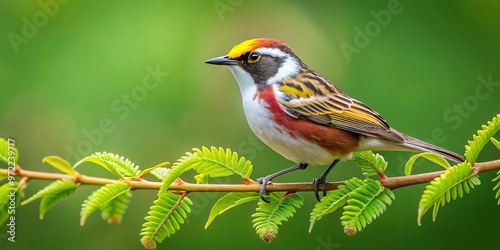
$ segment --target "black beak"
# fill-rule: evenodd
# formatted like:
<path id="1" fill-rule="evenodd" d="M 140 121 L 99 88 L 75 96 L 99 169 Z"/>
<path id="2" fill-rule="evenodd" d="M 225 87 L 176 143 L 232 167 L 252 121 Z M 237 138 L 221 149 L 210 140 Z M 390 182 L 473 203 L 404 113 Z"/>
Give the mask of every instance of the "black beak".
<path id="1" fill-rule="evenodd" d="M 237 65 L 238 63 L 238 61 L 233 59 L 231 59 L 227 56 L 222 56 L 214 58 L 205 61 L 205 63 L 217 65 Z"/>

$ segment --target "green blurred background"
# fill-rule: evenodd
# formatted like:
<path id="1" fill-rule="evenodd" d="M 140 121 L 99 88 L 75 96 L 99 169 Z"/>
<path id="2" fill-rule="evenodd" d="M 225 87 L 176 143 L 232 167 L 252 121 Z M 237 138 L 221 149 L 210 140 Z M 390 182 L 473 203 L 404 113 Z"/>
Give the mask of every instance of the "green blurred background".
<path id="1" fill-rule="evenodd" d="M 20 152 L 20 165 L 25 169 L 57 172 L 40 161 L 46 155 L 60 155 L 73 163 L 92 152 L 106 151 L 124 155 L 144 169 L 166 160 L 172 162 L 194 147 L 215 145 L 235 149 L 253 162 L 255 179 L 293 164 L 257 141 L 248 127 L 243 114 L 237 84 L 227 69 L 204 64 L 206 59 L 225 54 L 236 44 L 248 38 L 271 37 L 287 42 L 307 64 L 337 84 L 346 92 L 371 106 L 385 117 L 391 125 L 401 131 L 461 153 L 466 142 L 479 127 L 500 111 L 500 18 L 498 1 L 272 1 L 219 0 L 215 1 L 64 1 L 9 1 L 0 1 L 0 132 L 0 137 L 14 137 Z M 206 231 L 204 227 L 211 205 L 223 194 L 192 194 L 194 212 L 180 231 L 159 245 L 159 249 L 365 249 L 401 249 L 494 247 L 498 241 L 500 213 L 492 192 L 494 172 L 481 175 L 482 183 L 472 194 L 441 209 L 437 222 L 433 223 L 429 214 L 424 217 L 422 227 L 416 225 L 417 205 L 424 185 L 395 190 L 396 200 L 384 215 L 353 238 L 343 234 L 338 211 L 318 222 L 312 233 L 308 233 L 308 215 L 315 203 L 312 193 L 304 193 L 305 204 L 291 220 L 284 223 L 276 239 L 270 244 L 263 243 L 254 232 L 250 217 L 256 206 L 247 204 L 220 216 Z M 97 187 L 85 186 L 47 213 L 43 221 L 38 219 L 38 201 L 17 209 L 16 243 L 7 242 L 4 225 L 0 231 L 0 249 L 141 249 L 139 233 L 146 214 L 157 193 L 153 191 L 136 191 L 121 225 L 107 225 L 97 213 L 91 216 L 84 227 L 79 226 L 80 203 Z M 351 162 L 342 162 L 331 173 L 330 180 L 342 180 L 362 174 Z M 389 163 L 389 175 L 401 175 L 403 163 L 410 153 L 383 152 Z M 323 167 L 312 168 L 285 176 L 276 181 L 309 181 L 323 172 Z M 111 176 L 90 163 L 79 168 L 85 174 Z M 169 74 L 145 85 L 142 80 L 149 74 L 148 69 Z M 499 153 L 489 144 L 479 160 L 499 159 Z M 50 182 L 33 180 L 25 193 L 29 196 Z M 439 170 L 434 165 L 421 163 L 415 168 L 417 172 Z M 355 53 L 346 56 L 342 48 L 347 46 Z M 238 179 L 221 179 L 220 183 L 238 182 Z"/>

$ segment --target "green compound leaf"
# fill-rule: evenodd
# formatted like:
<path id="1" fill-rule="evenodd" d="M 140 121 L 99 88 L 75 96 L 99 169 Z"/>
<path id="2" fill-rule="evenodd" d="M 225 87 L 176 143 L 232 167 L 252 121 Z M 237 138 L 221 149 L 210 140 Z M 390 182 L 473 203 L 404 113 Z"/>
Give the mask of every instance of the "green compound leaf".
<path id="1" fill-rule="evenodd" d="M 425 189 L 419 203 L 417 223 L 421 226 L 421 219 L 426 212 L 433 206 L 433 221 L 437 220 L 436 219 L 439 207 L 459 198 L 463 197 L 464 193 L 469 193 L 471 188 L 473 188 L 477 185 L 481 185 L 479 179 L 475 176 L 471 176 L 472 166 L 467 161 L 456 165 L 430 182 L 425 188 Z"/>
<path id="2" fill-rule="evenodd" d="M 259 200 L 260 198 L 258 194 L 259 193 L 232 192 L 227 194 L 221 198 L 215 203 L 210 212 L 209 217 L 205 225 L 205 229 L 209 227 L 209 226 L 217 216 L 239 205 L 252 201 Z"/>
<path id="3" fill-rule="evenodd" d="M 60 157 L 56 156 L 47 156 L 42 159 L 42 162 L 50 165 L 62 172 L 64 173 L 75 177 L 79 175 L 78 174 L 67 161 Z"/>
<path id="4" fill-rule="evenodd" d="M 377 175 L 380 173 L 384 173 L 386 169 L 388 164 L 382 156 L 378 154 L 375 154 L 371 151 L 363 151 L 359 152 L 355 152 L 354 155 L 353 161 L 361 168 L 365 177 L 369 177 Z"/>
<path id="5" fill-rule="evenodd" d="M 255 213 L 251 216 L 256 218 L 252 221 L 254 224 L 253 226 L 261 239 L 267 243 L 271 242 L 277 235 L 279 227 L 282 223 L 282 221 L 286 221 L 295 213 L 297 208 L 300 208 L 303 204 L 303 198 L 299 195 L 295 193 L 286 195 L 284 192 L 273 192 L 267 198 L 269 203 L 262 200 L 258 201 L 258 206 Z"/>
<path id="6" fill-rule="evenodd" d="M 212 146 L 210 150 L 204 146 L 201 150 L 197 149 L 194 149 L 196 157 L 200 159 L 199 164 L 196 164 L 193 168 L 199 173 L 208 174 L 212 177 L 221 177 L 228 176 L 236 174 L 242 177 L 248 177 L 251 173 L 253 169 L 252 164 L 243 157 L 240 158 L 236 152 L 232 152 L 230 149 L 216 148 Z"/>
<path id="7" fill-rule="evenodd" d="M 487 123 L 487 125 L 482 125 L 482 129 L 477 131 L 477 135 L 473 135 L 473 141 L 468 141 L 468 145 L 465 146 L 466 150 L 464 155 L 468 162 L 475 163 L 479 154 L 483 148 L 490 139 L 500 128 L 500 114 L 497 114 L 492 120 Z"/>
<path id="8" fill-rule="evenodd" d="M 15 141 L 11 139 L 5 140 L 4 138 L 0 138 L 0 162 L 2 162 L 6 164 L 12 163 L 13 164 L 17 164 L 18 160 L 19 157 L 17 148 L 15 146 Z M 15 166 L 11 166 L 9 167 L 13 167 Z"/>
<path id="9" fill-rule="evenodd" d="M 114 175 L 123 178 L 138 177 L 140 173 L 139 166 L 135 166 L 130 160 L 118 155 L 112 153 L 102 152 L 97 152 L 81 160 L 74 165 L 74 168 L 85 162 L 91 162 L 99 165 Z"/>
<path id="10" fill-rule="evenodd" d="M 232 175 L 238 175 L 246 179 L 251 173 L 253 168 L 251 163 L 243 157 L 239 158 L 237 153 L 227 149 L 212 147 L 209 149 L 205 147 L 201 149 L 193 149 L 193 153 L 188 152 L 173 164 L 173 166 L 166 171 L 166 175 L 156 176 L 163 180 L 163 184 L 157 195 L 158 199 L 152 207 L 148 217 L 146 217 L 147 222 L 143 225 L 141 242 L 147 248 L 152 248 L 156 247 L 156 243 L 162 241 L 167 237 L 174 233 L 184 221 L 185 217 L 179 217 L 175 224 L 177 226 L 171 226 L 173 222 L 170 222 L 171 212 L 163 214 L 165 216 L 158 216 L 159 210 L 163 212 L 168 211 L 174 211 L 181 205 L 188 201 L 190 206 L 192 202 L 184 196 L 180 196 L 179 201 L 174 204 L 168 203 L 166 200 L 173 195 L 168 190 L 171 184 L 185 172 L 191 169 L 195 170 L 200 174 L 206 175 L 203 179 L 211 177 L 220 177 Z M 190 211 L 185 210 L 184 214 Z M 176 211 L 173 215 L 179 214 Z"/>
<path id="11" fill-rule="evenodd" d="M 56 195 L 69 189 L 76 189 L 76 184 L 72 180 L 66 179 L 62 179 L 53 182 L 41 190 L 36 193 L 36 194 L 25 200 L 20 204 L 22 205 L 26 205 L 37 199 L 44 197 L 48 195 Z"/>
<path id="12" fill-rule="evenodd" d="M 34 195 L 27 199 L 22 202 L 21 205 L 25 205 L 37 199 L 42 198 L 40 205 L 40 213 L 39 218 L 42 220 L 47 211 L 53 207 L 60 201 L 64 198 L 70 195 L 75 191 L 77 187 L 76 183 L 71 180 L 67 179 L 61 179 L 53 182 L 38 192 Z"/>
<path id="13" fill-rule="evenodd" d="M 404 171 L 405 175 L 407 176 L 411 175 L 411 171 L 414 164 L 417 159 L 422 157 L 426 159 L 439 165 L 445 169 L 449 169 L 450 167 L 449 163 L 442 157 L 432 152 L 424 152 L 412 156 L 407 162 L 405 166 Z"/>
<path id="14" fill-rule="evenodd" d="M 93 212 L 102 207 L 107 203 L 118 197 L 124 193 L 128 192 L 131 187 L 125 183 L 121 182 L 115 182 L 117 183 L 108 184 L 102 187 L 95 191 L 83 202 L 82 207 L 80 214 L 81 216 L 80 225 L 82 226 L 85 224 L 86 220 Z"/>
<path id="15" fill-rule="evenodd" d="M 107 203 L 106 203 L 100 208 L 101 212 L 101 215 L 102 219 L 106 220 L 109 224 L 117 224 L 121 223 L 123 215 L 124 215 L 128 207 L 128 204 L 132 195 L 131 191 L 127 191 L 118 196 Z"/>
<path id="16" fill-rule="evenodd" d="M 317 221 L 321 220 L 322 217 L 327 215 L 335 211 L 339 208 L 344 206 L 348 199 L 350 194 L 360 188 L 365 186 L 365 182 L 355 177 L 351 179 L 344 182 L 344 184 L 339 186 L 337 190 L 329 191 L 327 196 L 323 197 L 320 202 L 317 202 L 310 215 L 310 223 L 309 232 L 311 232 L 314 226 Z"/>
<path id="17" fill-rule="evenodd" d="M 357 188 L 350 193 L 346 203 L 348 204 L 343 207 L 343 212 L 341 218 L 342 224 L 344 227 L 344 232 L 348 235 L 353 235 L 360 231 L 363 229 L 377 218 L 381 216 L 388 205 L 391 205 L 395 197 L 391 190 L 384 187 L 379 183 L 381 182 L 371 179 L 366 179 L 363 186 Z"/>
<path id="18" fill-rule="evenodd" d="M 180 225 L 183 224 L 188 215 L 191 211 L 189 206 L 193 205 L 192 201 L 184 195 L 187 194 L 180 195 L 169 192 L 165 192 L 156 200 L 145 218 L 146 221 L 143 225 L 141 232 L 141 242 L 143 246 L 149 249 L 156 248 L 156 244 L 162 242 L 167 237 L 173 234 L 180 229 Z"/>
<path id="19" fill-rule="evenodd" d="M 157 196 L 161 196 L 168 188 L 180 175 L 189 170 L 192 169 L 196 170 L 199 174 L 206 174 L 212 177 L 221 177 L 233 175 L 238 175 L 244 178 L 248 177 L 251 173 L 253 169 L 251 162 L 242 157 L 240 158 L 237 153 L 227 149 L 212 147 L 209 149 L 204 147 L 201 149 L 193 149 L 194 153 L 189 152 L 174 163 L 163 180 L 163 184 Z"/>
<path id="20" fill-rule="evenodd" d="M 47 211 L 53 207 L 61 200 L 66 197 L 70 195 L 76 190 L 76 185 L 75 188 L 69 188 L 65 190 L 61 190 L 60 192 L 52 194 L 47 195 L 43 197 L 40 203 L 40 213 L 39 218 L 42 220 L 47 212 Z"/>

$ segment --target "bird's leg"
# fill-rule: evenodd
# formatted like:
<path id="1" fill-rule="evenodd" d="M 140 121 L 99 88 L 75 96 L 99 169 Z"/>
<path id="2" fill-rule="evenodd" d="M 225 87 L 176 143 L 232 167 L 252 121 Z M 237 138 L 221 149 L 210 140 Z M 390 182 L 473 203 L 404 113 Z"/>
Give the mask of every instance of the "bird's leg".
<path id="1" fill-rule="evenodd" d="M 313 179 L 314 190 L 315 194 L 317 200 L 320 201 L 320 198 L 318 193 L 319 189 L 320 184 L 321 185 L 323 190 L 323 196 L 326 196 L 326 185 L 327 183 L 326 178 L 329 173 L 333 168 L 339 161 L 339 159 L 337 159 L 333 161 L 325 172 L 318 178 Z"/>
<path id="2" fill-rule="evenodd" d="M 259 195 L 262 200 L 269 203 L 264 197 L 264 196 L 268 183 L 269 182 L 275 178 L 284 174 L 297 170 L 302 170 L 306 169 L 308 165 L 307 163 L 303 163 L 301 162 L 296 165 L 269 175 L 257 179 L 257 181 L 261 184 L 262 184 L 261 188 L 259 192 Z"/>

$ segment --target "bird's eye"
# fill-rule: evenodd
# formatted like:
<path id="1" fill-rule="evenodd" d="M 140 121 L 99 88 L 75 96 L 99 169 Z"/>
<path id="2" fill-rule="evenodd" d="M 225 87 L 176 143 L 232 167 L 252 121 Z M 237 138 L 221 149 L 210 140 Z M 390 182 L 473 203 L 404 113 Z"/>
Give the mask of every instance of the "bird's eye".
<path id="1" fill-rule="evenodd" d="M 259 53 L 253 52 L 254 53 L 250 53 L 248 57 L 248 62 L 250 63 L 254 63 L 260 60 L 261 56 Z"/>

